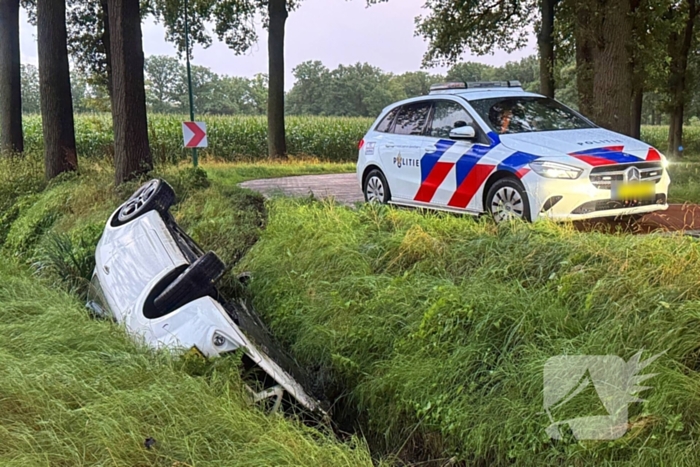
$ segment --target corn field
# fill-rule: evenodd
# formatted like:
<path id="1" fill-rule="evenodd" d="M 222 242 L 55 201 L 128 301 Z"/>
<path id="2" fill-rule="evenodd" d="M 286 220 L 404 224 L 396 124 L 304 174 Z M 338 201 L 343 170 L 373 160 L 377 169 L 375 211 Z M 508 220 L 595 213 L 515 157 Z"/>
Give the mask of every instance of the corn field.
<path id="1" fill-rule="evenodd" d="M 298 117 L 287 117 L 287 138 L 289 154 L 297 156 L 311 156 L 325 161 L 342 162 L 355 161 L 357 157 L 357 145 L 372 123 L 374 119 L 362 118 L 302 116 Z M 267 124 L 264 116 L 207 116 L 201 118 L 208 126 L 209 149 L 201 150 L 201 156 L 226 161 L 251 161 L 265 158 L 267 154 Z M 190 151 L 183 149 L 181 122 L 188 119 L 184 116 L 156 114 L 150 114 L 149 119 L 150 142 L 154 158 L 161 162 L 175 162 L 190 157 Z M 76 116 L 76 138 L 79 157 L 108 157 L 113 153 L 111 119 L 110 114 L 84 114 Z M 41 121 L 39 115 L 29 115 L 24 118 L 26 146 L 29 151 L 40 151 L 42 147 Z M 663 151 L 667 149 L 667 138 L 668 128 L 664 126 L 643 126 L 642 139 Z M 685 152 L 689 155 L 700 155 L 700 126 L 687 126 L 685 130 Z"/>

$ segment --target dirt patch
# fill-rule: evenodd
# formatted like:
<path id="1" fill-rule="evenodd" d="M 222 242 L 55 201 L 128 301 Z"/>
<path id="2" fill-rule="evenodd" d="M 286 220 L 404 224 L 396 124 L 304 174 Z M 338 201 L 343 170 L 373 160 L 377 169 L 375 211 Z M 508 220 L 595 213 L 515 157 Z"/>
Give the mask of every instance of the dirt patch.
<path id="1" fill-rule="evenodd" d="M 573 222 L 577 229 L 584 231 L 619 232 L 646 234 L 653 232 L 680 232 L 690 235 L 696 236 L 700 235 L 700 205 L 690 204 L 671 204 L 667 210 L 650 213 L 642 216 L 636 216 L 625 218 L 604 218 Z"/>

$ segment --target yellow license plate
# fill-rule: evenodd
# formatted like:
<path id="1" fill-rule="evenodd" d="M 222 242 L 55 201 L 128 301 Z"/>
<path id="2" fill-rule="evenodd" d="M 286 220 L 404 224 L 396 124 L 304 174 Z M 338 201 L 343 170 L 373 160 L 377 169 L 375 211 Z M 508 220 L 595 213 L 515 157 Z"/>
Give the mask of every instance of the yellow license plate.
<path id="1" fill-rule="evenodd" d="M 655 184 L 648 182 L 640 182 L 638 183 L 625 183 L 617 185 L 613 187 L 613 198 L 616 200 L 644 200 L 653 199 L 655 195 Z"/>

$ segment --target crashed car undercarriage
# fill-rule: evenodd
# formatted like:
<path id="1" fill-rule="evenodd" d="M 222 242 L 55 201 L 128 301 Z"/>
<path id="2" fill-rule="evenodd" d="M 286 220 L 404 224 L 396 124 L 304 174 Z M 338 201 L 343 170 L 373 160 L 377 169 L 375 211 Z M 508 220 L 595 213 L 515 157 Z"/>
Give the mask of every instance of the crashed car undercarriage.
<path id="1" fill-rule="evenodd" d="M 261 320 L 244 299 L 233 301 L 226 300 L 214 285 L 228 269 L 213 252 L 205 253 L 177 224 L 169 210 L 175 199 L 174 190 L 163 180 L 155 179 L 145 184 L 114 212 L 108 221 L 95 253 L 96 266 L 93 274 L 87 306 L 94 314 L 110 318 L 124 326 L 132 338 L 154 349 L 167 348 L 175 352 L 194 351 L 209 359 L 240 351 L 246 373 L 256 375 L 256 382 L 247 386 L 254 402 L 267 401 L 273 410 L 278 410 L 284 400 L 325 420 L 327 416 L 319 399 L 310 394 L 307 375 L 274 342 Z"/>

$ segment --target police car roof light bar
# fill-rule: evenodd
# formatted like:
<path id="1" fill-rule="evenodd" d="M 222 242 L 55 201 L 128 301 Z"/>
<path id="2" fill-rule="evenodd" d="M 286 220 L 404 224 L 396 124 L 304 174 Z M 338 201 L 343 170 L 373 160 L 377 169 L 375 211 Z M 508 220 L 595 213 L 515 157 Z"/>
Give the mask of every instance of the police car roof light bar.
<path id="1" fill-rule="evenodd" d="M 523 88 L 519 80 L 512 80 L 508 81 L 488 81 L 466 82 L 450 82 L 431 85 L 430 92 L 439 91 L 456 90 L 467 89 L 507 87 L 512 88 Z"/>

